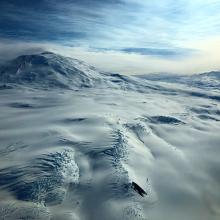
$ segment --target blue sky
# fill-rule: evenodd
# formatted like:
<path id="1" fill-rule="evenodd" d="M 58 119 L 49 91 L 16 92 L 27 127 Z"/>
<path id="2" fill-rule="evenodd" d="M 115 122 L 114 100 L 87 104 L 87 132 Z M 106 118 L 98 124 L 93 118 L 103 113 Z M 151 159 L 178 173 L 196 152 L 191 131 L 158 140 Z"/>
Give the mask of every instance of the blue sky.
<path id="1" fill-rule="evenodd" d="M 164 71 L 182 72 L 205 71 L 213 69 L 220 68 L 216 62 L 216 50 L 219 49 L 220 27 L 220 0 L 157 0 L 153 1 L 147 0 L 37 0 L 0 0 L 0 44 L 2 51 L 6 50 L 6 43 L 10 48 L 10 44 L 19 45 L 19 49 L 28 47 L 32 48 L 36 47 L 43 48 L 48 47 L 53 50 L 57 50 L 82 59 L 107 70 L 124 72 L 129 74 L 136 71 L 141 73 L 155 71 L 166 72 Z M 200 62 L 204 65 L 205 54 L 213 57 L 214 61 L 209 58 L 205 67 L 198 68 Z M 182 68 L 183 64 L 193 63 L 193 59 L 196 64 L 188 69 Z M 133 63 L 128 72 L 128 67 L 123 68 L 130 59 Z M 109 58 L 113 59 L 115 54 L 117 61 L 114 67 Z M 102 66 L 95 58 L 104 57 Z M 171 62 L 176 68 L 172 69 L 166 68 Z M 147 65 L 150 60 L 151 64 Z M 134 66 L 138 65 L 138 69 Z M 156 65 L 155 68 L 151 65 Z M 96 57 L 91 59 L 92 56 Z"/>

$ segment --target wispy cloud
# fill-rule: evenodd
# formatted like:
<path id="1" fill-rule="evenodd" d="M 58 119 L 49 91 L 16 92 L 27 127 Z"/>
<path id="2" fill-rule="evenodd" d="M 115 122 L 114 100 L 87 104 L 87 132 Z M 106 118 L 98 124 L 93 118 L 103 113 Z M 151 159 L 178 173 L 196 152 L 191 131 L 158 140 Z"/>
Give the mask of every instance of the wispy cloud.
<path id="1" fill-rule="evenodd" d="M 31 1 L 20 0 L 16 1 L 12 0 L 2 0 L 0 3 L 1 13 L 0 15 L 1 37 L 22 38 L 34 40 L 49 40 L 64 43 L 83 45 L 99 47 L 132 47 L 136 48 L 151 47 L 169 47 L 176 47 L 184 43 L 185 39 L 198 38 L 213 34 L 220 34 L 219 24 L 220 16 L 219 12 L 220 8 L 220 1 L 212 0 L 208 1 L 202 0 L 197 0 L 193 1 L 187 0 L 161 0 L 153 1 L 131 0 L 108 0 L 104 1 L 98 0 L 76 0 L 72 1 L 68 0 L 61 1 L 53 0 L 47 0 Z"/>
<path id="2" fill-rule="evenodd" d="M 189 55 L 196 51 L 188 49 L 180 48 L 124 48 L 120 50 L 127 53 L 133 53 L 143 55 L 154 56 L 158 57 L 162 57 L 166 59 L 171 59 L 171 58 L 175 59 L 184 57 Z"/>
<path id="3" fill-rule="evenodd" d="M 189 47 L 196 48 L 197 51 L 187 56 L 183 56 L 177 59 L 172 59 L 162 56 L 142 55 L 138 53 L 129 53 L 118 50 L 98 50 L 89 48 L 66 46 L 61 45 L 49 42 L 42 42 L 38 43 L 34 42 L 29 42 L 6 40 L 0 39 L 0 61 L 4 62 L 9 59 L 12 59 L 21 54 L 26 54 L 39 53 L 43 51 L 51 51 L 67 56 L 82 60 L 104 71 L 118 72 L 118 73 L 131 75 L 152 73 L 157 72 L 168 72 L 184 74 L 190 74 L 206 72 L 213 70 L 220 70 L 220 64 L 219 62 L 220 58 L 219 54 L 220 42 L 220 38 L 214 38 L 205 40 L 187 42 Z"/>
<path id="4" fill-rule="evenodd" d="M 179 62 L 185 60 L 191 59 L 204 51 L 199 52 L 199 48 L 189 42 L 203 41 L 204 42 L 211 38 L 220 36 L 220 0 L 160 0 L 154 1 L 132 0 L 65 0 L 61 1 L 57 0 L 40 0 L 36 1 L 32 0 L 0 0 L 0 37 L 2 42 L 10 39 L 11 41 L 28 42 L 33 45 L 39 44 L 43 45 L 47 44 L 68 48 L 72 47 L 77 48 L 81 47 L 81 51 L 86 51 L 92 54 L 115 54 L 128 57 L 137 56 L 135 59 L 138 64 L 141 65 L 136 58 L 142 59 L 163 59 L 167 62 Z M 161 71 L 164 68 L 160 66 Z"/>

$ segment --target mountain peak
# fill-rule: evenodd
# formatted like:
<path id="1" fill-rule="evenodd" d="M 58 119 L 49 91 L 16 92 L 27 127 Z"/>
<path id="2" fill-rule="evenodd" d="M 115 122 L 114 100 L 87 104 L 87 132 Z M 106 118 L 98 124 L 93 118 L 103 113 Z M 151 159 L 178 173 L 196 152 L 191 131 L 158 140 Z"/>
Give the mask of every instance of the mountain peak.
<path id="1" fill-rule="evenodd" d="M 0 82 L 5 83 L 24 84 L 47 87 L 50 86 L 56 87 L 59 86 L 67 88 L 74 87 L 91 87 L 94 83 L 102 78 L 101 74 L 95 68 L 90 66 L 79 60 L 67 57 L 47 51 L 38 54 L 24 55 L 20 56 L 0 67 Z"/>

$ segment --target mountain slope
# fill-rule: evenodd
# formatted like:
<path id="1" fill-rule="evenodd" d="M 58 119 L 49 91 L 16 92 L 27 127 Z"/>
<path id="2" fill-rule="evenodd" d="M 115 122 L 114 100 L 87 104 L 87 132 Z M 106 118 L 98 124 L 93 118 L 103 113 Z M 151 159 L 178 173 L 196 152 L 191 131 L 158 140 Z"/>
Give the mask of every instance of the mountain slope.
<path id="1" fill-rule="evenodd" d="M 138 76 L 127 76 L 115 73 L 102 72 L 80 60 L 62 56 L 51 52 L 42 52 L 44 53 L 29 55 L 22 55 L 0 67 L 0 89 L 5 89 L 17 87 L 25 87 L 33 89 L 44 89 L 48 90 L 55 89 L 63 89 L 80 90 L 86 88 L 107 89 L 117 89 L 125 91 L 137 91 L 143 93 L 150 93 L 154 92 L 167 94 L 171 95 L 175 95 L 177 91 L 188 95 L 188 94 L 199 97 L 203 97 L 220 100 L 220 97 L 218 92 L 220 87 L 219 72 L 214 72 L 188 76 L 182 76 L 170 74 L 153 74 Z M 209 88 L 213 89 L 212 95 L 210 94 Z"/>
<path id="2" fill-rule="evenodd" d="M 26 55 L 20 56 L 4 65 L 4 66 L 0 68 L 0 82 L 5 83 L 24 84 L 29 85 L 33 85 L 43 87 L 61 87 L 65 88 L 78 87 L 91 87 L 95 84 L 101 83 L 103 81 L 101 75 L 95 68 L 85 64 L 81 61 L 74 59 L 65 57 L 49 52 L 44 52 L 40 54 Z"/>
<path id="3" fill-rule="evenodd" d="M 137 77 L 121 75 L 122 74 L 114 73 L 102 72 L 80 60 L 62 56 L 51 52 L 42 52 L 44 53 L 29 55 L 22 55 L 0 67 L 0 83 L 4 85 L 0 88 L 7 88 L 11 86 L 22 86 L 34 88 L 47 89 L 57 88 L 72 89 L 95 88 L 106 88 L 137 91 L 145 92 L 148 90 L 161 90 L 161 86 L 150 82 L 144 82 Z"/>

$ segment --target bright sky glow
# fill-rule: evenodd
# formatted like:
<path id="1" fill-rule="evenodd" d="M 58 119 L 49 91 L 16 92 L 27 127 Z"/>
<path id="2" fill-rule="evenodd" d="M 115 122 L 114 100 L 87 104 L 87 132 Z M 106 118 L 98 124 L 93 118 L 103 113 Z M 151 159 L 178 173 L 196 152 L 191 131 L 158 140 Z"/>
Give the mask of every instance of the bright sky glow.
<path id="1" fill-rule="evenodd" d="M 22 50 L 33 50 L 37 48 L 48 49 L 53 50 L 82 59 L 105 70 L 131 74 L 154 72 L 167 72 L 190 73 L 208 71 L 220 69 L 220 57 L 219 53 L 220 49 L 220 0 L 157 0 L 153 1 L 143 0 L 59 0 L 0 0 L 0 38 L 1 60 L 5 57 L 4 51 L 8 51 L 11 46 L 11 54 L 22 53 Z"/>

